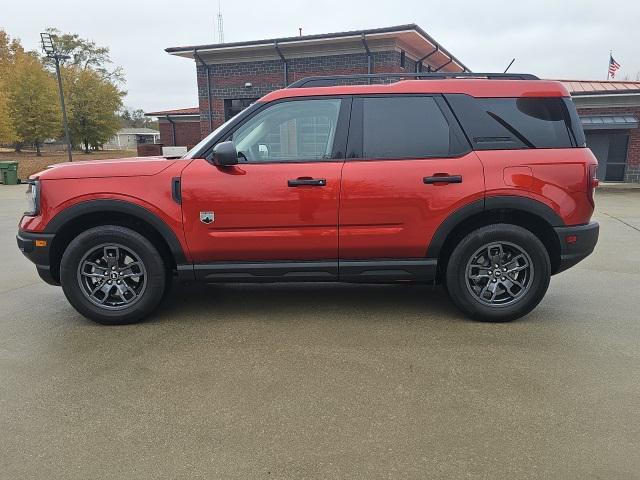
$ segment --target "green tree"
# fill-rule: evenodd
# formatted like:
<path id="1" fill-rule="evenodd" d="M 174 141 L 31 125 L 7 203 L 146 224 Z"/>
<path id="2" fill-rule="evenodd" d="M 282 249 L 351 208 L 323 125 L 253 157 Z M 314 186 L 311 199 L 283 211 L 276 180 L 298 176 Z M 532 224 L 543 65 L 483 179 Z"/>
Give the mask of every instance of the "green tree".
<path id="1" fill-rule="evenodd" d="M 118 113 L 122 106 L 122 98 L 124 94 L 111 82 L 92 69 L 84 69 L 77 67 L 69 67 L 64 69 L 64 79 L 71 140 L 74 145 L 82 144 L 86 153 L 89 153 L 89 146 L 96 148 L 102 145 L 115 134 L 120 127 L 120 120 Z"/>
<path id="2" fill-rule="evenodd" d="M 55 28 L 47 28 L 46 30 L 54 39 L 55 46 L 59 53 L 71 57 L 67 60 L 61 60 L 62 66 L 74 66 L 84 70 L 93 70 L 98 73 L 101 77 L 117 84 L 124 84 L 124 76 L 122 68 L 118 66 L 114 66 L 110 56 L 110 48 L 97 46 L 95 42 L 90 40 L 81 38 L 78 34 L 64 33 Z M 44 56 L 44 61 L 49 67 L 53 68 L 53 60 Z"/>
<path id="3" fill-rule="evenodd" d="M 143 109 L 139 109 L 130 110 L 126 108 L 120 113 L 121 123 L 123 127 L 146 128 L 153 128 L 157 129 L 158 123 L 159 122 L 153 121 L 150 117 L 146 117 Z"/>
<path id="4" fill-rule="evenodd" d="M 42 64 L 36 56 L 28 54 L 20 53 L 14 59 L 14 63 L 6 81 L 7 87 L 7 101 L 9 113 L 18 142 L 32 144 L 36 147 L 37 155 L 41 156 L 40 147 L 44 140 L 55 137 L 60 133 L 61 119 L 55 80 L 51 74 L 43 68 Z"/>

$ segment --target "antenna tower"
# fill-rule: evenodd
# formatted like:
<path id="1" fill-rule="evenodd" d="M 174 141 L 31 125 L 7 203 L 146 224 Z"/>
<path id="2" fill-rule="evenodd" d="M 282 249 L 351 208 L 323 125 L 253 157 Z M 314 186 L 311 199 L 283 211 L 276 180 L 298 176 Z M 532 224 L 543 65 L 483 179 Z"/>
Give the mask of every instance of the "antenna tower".
<path id="1" fill-rule="evenodd" d="M 223 42 L 224 44 L 224 31 L 223 18 L 221 8 L 221 2 L 219 2 L 219 10 L 217 16 L 217 27 L 218 43 L 222 44 Z"/>

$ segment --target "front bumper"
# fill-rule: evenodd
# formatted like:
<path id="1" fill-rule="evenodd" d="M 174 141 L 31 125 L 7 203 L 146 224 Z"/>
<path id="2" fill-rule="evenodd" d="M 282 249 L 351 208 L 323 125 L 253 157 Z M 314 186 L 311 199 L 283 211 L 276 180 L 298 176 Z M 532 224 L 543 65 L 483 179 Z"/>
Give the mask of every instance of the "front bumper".
<path id="1" fill-rule="evenodd" d="M 554 228 L 560 244 L 560 260 L 559 265 L 554 273 L 559 273 L 573 266 L 581 261 L 592 253 L 597 243 L 599 234 L 599 224 L 596 222 L 590 222 L 589 224 L 577 226 L 565 227 L 558 227 Z"/>
<path id="2" fill-rule="evenodd" d="M 52 275 L 50 264 L 50 248 L 55 235 L 51 234 L 26 232 L 21 229 L 16 237 L 18 246 L 24 255 L 35 264 L 39 276 L 47 283 L 53 285 L 60 285 L 59 281 Z"/>

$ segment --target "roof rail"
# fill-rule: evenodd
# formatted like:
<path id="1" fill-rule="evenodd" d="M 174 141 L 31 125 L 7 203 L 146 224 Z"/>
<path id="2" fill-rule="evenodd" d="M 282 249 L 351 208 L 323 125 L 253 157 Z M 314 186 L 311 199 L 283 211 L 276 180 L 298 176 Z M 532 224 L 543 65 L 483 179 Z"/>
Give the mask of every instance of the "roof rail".
<path id="1" fill-rule="evenodd" d="M 401 73 L 357 74 L 341 75 L 313 76 L 304 78 L 290 84 L 287 88 L 302 88 L 332 86 L 337 85 L 340 80 L 369 80 L 375 78 L 384 79 L 389 78 L 408 79 L 432 80 L 453 79 L 480 79 L 503 80 L 540 80 L 537 76 L 530 74 L 500 73 L 444 72 L 403 72 Z"/>

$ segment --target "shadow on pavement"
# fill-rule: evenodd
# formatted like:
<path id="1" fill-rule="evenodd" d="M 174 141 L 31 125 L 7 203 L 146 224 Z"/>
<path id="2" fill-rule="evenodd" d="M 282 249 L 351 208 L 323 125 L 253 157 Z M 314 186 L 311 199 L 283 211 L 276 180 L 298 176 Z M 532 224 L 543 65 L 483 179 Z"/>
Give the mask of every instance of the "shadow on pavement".
<path id="1" fill-rule="evenodd" d="M 365 285 L 334 283 L 308 283 L 302 284 L 285 283 L 281 284 L 258 284 L 174 285 L 155 317 L 164 321 L 177 315 L 201 319 L 211 318 L 206 312 L 215 313 L 216 318 L 223 317 L 228 320 L 250 316 L 272 317 L 311 315 L 322 317 L 369 316 L 371 320 L 420 316 L 460 320 L 464 318 L 452 304 L 443 288 L 426 285 Z"/>

